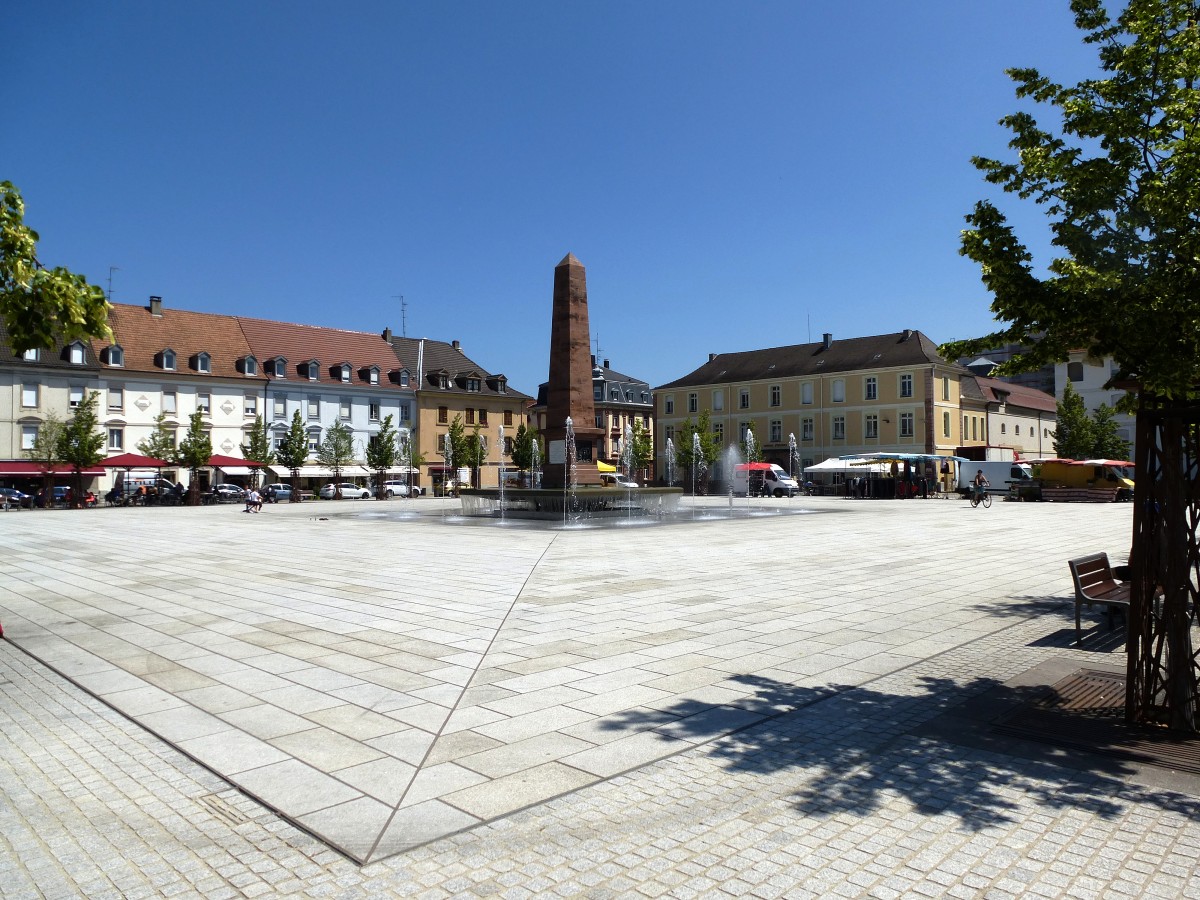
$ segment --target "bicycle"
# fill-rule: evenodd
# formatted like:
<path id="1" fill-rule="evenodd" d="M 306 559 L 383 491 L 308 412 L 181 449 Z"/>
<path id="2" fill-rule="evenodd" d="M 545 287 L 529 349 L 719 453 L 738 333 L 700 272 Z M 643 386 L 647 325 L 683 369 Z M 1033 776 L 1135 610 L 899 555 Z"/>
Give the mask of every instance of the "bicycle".
<path id="1" fill-rule="evenodd" d="M 990 508 L 992 501 L 991 495 L 984 489 L 974 490 L 970 499 L 970 504 L 973 509 L 981 504 L 986 508 Z"/>

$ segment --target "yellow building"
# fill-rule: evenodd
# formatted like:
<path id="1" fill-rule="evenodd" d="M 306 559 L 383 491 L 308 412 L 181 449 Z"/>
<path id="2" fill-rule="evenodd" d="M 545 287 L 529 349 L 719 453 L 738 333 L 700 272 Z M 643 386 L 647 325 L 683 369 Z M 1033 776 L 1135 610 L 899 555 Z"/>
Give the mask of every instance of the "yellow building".
<path id="1" fill-rule="evenodd" d="M 487 449 L 487 459 L 480 471 L 480 487 L 498 487 L 500 468 L 511 468 L 512 441 L 519 426 L 528 422 L 526 410 L 532 397 L 509 387 L 504 375 L 491 373 L 465 355 L 457 339 L 451 342 L 391 336 L 391 343 L 406 367 L 414 374 L 417 403 L 417 418 L 411 440 L 425 461 L 420 470 L 421 485 L 431 494 L 441 494 L 446 481 L 453 478 L 459 462 L 447 462 L 443 455 L 445 437 L 456 416 L 461 416 L 466 434 L 471 435 L 477 424 Z M 505 436 L 502 444 L 499 439 L 501 427 Z"/>
<path id="2" fill-rule="evenodd" d="M 959 378 L 969 373 L 959 365 L 946 362 L 937 353 L 936 345 L 920 331 L 908 330 L 897 333 L 836 341 L 827 333 L 821 342 L 710 356 L 708 361 L 690 374 L 655 389 L 656 453 L 661 473 L 666 441 L 707 411 L 718 446 L 744 445 L 746 430 L 751 430 L 764 459 L 796 472 L 831 457 L 885 451 L 951 456 L 963 442 Z M 794 437 L 795 459 L 789 459 L 789 448 Z"/>

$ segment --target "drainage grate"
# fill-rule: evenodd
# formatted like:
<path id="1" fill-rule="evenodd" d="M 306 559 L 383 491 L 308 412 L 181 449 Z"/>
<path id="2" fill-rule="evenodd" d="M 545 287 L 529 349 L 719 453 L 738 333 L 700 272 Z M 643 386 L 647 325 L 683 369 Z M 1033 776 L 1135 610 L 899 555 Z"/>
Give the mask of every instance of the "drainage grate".
<path id="1" fill-rule="evenodd" d="M 1124 674 L 1089 670 L 1081 670 L 1057 683 L 1039 698 L 996 720 L 993 726 L 999 732 L 1054 745 L 1069 747 L 1155 766 L 1200 775 L 1200 739 L 1173 735 L 1164 729 L 1146 728 L 1130 725 L 1124 720 L 1125 678 Z"/>
<path id="2" fill-rule="evenodd" d="M 251 821 L 250 817 L 240 811 L 230 803 L 216 794 L 210 794 L 199 798 L 201 803 L 205 806 L 215 815 L 232 826 L 236 827 Z"/>

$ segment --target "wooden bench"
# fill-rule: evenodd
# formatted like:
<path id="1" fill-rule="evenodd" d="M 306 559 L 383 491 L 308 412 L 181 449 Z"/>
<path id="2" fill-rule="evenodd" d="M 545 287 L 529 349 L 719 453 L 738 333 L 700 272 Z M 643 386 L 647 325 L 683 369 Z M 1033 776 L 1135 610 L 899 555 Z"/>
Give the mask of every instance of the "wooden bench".
<path id="1" fill-rule="evenodd" d="M 1114 612 L 1118 609 L 1123 610 L 1127 621 L 1130 604 L 1130 586 L 1115 581 L 1106 552 L 1101 552 L 1073 559 L 1068 562 L 1075 590 L 1075 616 L 1077 643 L 1081 643 L 1081 608 L 1085 603 L 1090 607 L 1094 604 L 1105 605 L 1110 631 L 1114 628 Z"/>

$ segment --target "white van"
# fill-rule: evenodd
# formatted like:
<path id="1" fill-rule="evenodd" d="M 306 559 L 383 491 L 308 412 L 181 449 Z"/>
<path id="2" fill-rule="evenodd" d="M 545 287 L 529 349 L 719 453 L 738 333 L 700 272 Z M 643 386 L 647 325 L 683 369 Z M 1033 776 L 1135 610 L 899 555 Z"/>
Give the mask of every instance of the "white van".
<path id="1" fill-rule="evenodd" d="M 777 464 L 770 464 L 765 468 L 753 468 L 749 466 L 761 466 L 765 464 L 752 464 L 748 466 L 743 464 L 735 467 L 733 478 L 733 493 L 740 495 L 754 494 L 763 496 L 792 497 L 800 492 L 800 485 Z"/>
<path id="2" fill-rule="evenodd" d="M 989 483 L 987 492 L 993 494 L 1008 494 L 1011 483 L 1032 483 L 1032 468 L 1026 463 L 1010 461 L 969 461 L 958 464 L 958 483 L 956 488 L 959 493 L 967 497 L 972 489 L 972 483 L 978 471 L 982 470 Z"/>

